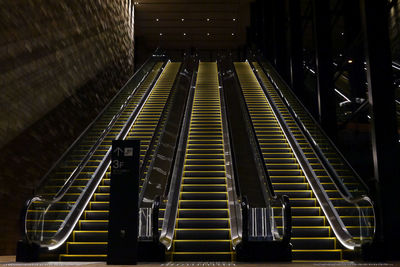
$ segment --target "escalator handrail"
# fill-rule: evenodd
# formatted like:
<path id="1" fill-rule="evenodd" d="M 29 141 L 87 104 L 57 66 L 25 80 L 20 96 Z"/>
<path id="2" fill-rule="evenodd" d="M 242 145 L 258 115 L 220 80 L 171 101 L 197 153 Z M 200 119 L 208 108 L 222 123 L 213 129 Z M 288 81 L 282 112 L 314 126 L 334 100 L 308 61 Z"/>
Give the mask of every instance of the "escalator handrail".
<path id="1" fill-rule="evenodd" d="M 362 104 L 353 112 L 352 113 L 349 117 L 347 117 L 345 121 L 340 124 L 340 128 L 345 128 L 347 124 L 351 122 L 354 119 L 359 116 L 359 114 L 365 110 L 365 109 L 369 107 L 369 104 L 367 100 L 364 100 Z"/>
<path id="2" fill-rule="evenodd" d="M 353 197 L 344 184 L 341 180 L 339 176 L 334 168 L 324 154 L 319 146 L 314 140 L 307 128 L 301 121 L 298 117 L 296 113 L 271 76 L 260 64 L 261 68 L 269 79 L 270 79 L 275 89 L 294 119 L 299 125 L 301 130 L 308 140 L 310 144 L 320 158 L 324 166 L 329 174 L 333 176 L 333 181 L 337 187 L 342 196 L 349 202 L 354 204 L 362 199 L 370 201 L 369 197 L 364 195 L 357 197 Z M 324 137 L 329 143 L 329 144 L 338 155 L 344 164 L 353 174 L 362 186 L 365 191 L 369 192 L 369 188 L 350 164 L 341 153 L 314 118 L 308 111 L 295 95 L 288 90 L 310 119 Z M 275 75 L 277 75 L 282 83 L 289 88 L 287 84 L 283 81 L 279 74 L 275 72 Z"/>
<path id="3" fill-rule="evenodd" d="M 262 154 L 260 143 L 259 143 L 253 123 L 251 122 L 250 113 L 247 105 L 244 100 L 243 90 L 239 90 L 240 95 L 239 100 L 241 108 L 245 110 L 243 118 L 247 123 L 246 128 L 249 134 L 249 138 L 253 140 L 253 147 L 257 152 L 257 158 L 260 163 L 261 170 L 261 176 L 265 177 L 264 181 L 260 181 L 262 186 L 266 183 L 268 187 L 268 190 L 263 190 L 263 192 L 267 193 L 268 197 L 264 199 L 268 207 L 270 200 L 279 201 L 282 207 L 284 218 L 283 218 L 285 222 L 283 232 L 283 242 L 289 243 L 291 236 L 291 211 L 289 202 L 289 198 L 285 195 L 279 197 L 275 194 L 271 179 L 268 172 L 264 158 L 261 156 Z M 237 83 L 235 84 L 240 84 L 236 70 L 236 68 L 232 65 L 233 73 L 233 77 Z M 248 204 L 248 202 L 246 196 L 246 200 Z M 245 231 L 245 229 L 242 230 Z"/>
<path id="4" fill-rule="evenodd" d="M 87 202 L 93 194 L 110 164 L 111 154 L 111 146 L 103 159 L 96 169 L 77 200 L 71 209 L 56 233 L 53 239 L 57 236 L 62 236 L 59 239 L 48 244 L 39 244 L 43 247 L 50 249 L 54 249 L 60 246 L 68 237 L 77 222 L 84 209 L 84 207 L 79 210 L 78 206 L 86 206 L 87 203 L 83 203 L 82 201 Z M 149 97 L 150 93 L 160 77 L 166 63 L 164 61 L 164 65 L 160 69 L 157 75 L 131 114 L 115 139 L 124 139 L 128 133 L 132 125 L 136 119 L 148 97 Z M 27 228 L 27 217 L 29 208 L 31 204 L 36 201 L 40 201 L 48 205 L 45 214 L 51 205 L 57 202 L 63 197 L 73 183 L 71 182 L 68 187 L 62 191 L 62 194 L 50 200 L 44 199 L 39 196 L 37 196 L 27 201 L 24 207 L 21 221 L 23 233 L 23 239 L 28 242 L 33 242 L 29 238 Z M 126 102 L 118 113 L 120 115 L 126 106 Z M 127 100 L 127 103 L 130 99 L 131 95 Z"/>
<path id="5" fill-rule="evenodd" d="M 190 84 L 188 97 L 186 103 L 185 111 L 179 135 L 179 139 L 174 161 L 173 171 L 171 174 L 170 183 L 168 187 L 168 195 L 163 197 L 164 199 L 168 199 L 165 210 L 160 238 L 160 242 L 169 250 L 171 248 L 173 239 L 177 212 L 178 211 L 179 191 L 181 183 L 181 176 L 183 171 L 184 165 L 185 154 L 189 130 L 191 116 L 194 99 L 194 92 L 199 63 L 198 61 L 195 67 L 194 67 Z"/>
<path id="6" fill-rule="evenodd" d="M 350 234 L 338 213 L 337 212 L 325 190 L 322 186 L 317 177 L 309 162 L 306 158 L 302 150 L 290 129 L 276 105 L 267 92 L 267 90 L 261 79 L 249 61 L 248 63 L 254 72 L 260 85 L 263 89 L 265 95 L 269 100 L 270 104 L 278 118 L 282 121 L 282 130 L 286 130 L 288 134 L 285 133 L 296 157 L 312 189 L 336 236 L 343 246 L 349 249 L 354 249 L 362 246 L 361 240 L 357 240 Z M 369 202 L 373 205 L 369 197 L 366 196 L 361 199 Z M 292 142 L 294 142 L 294 146 L 292 146 Z M 273 83 L 276 90 L 276 85 Z M 374 228 L 376 224 L 374 221 Z M 375 222 L 375 215 L 374 220 Z M 374 232 L 375 234 L 375 227 Z"/>

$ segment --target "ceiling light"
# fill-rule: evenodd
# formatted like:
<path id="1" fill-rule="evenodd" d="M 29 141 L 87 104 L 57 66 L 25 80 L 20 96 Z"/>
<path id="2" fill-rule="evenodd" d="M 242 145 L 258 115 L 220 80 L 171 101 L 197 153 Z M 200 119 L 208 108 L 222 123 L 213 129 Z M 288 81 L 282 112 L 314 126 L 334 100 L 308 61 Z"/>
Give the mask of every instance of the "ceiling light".
<path id="1" fill-rule="evenodd" d="M 184 18 L 182 18 L 181 20 L 183 23 L 184 19 Z"/>
<path id="2" fill-rule="evenodd" d="M 349 64 L 353 63 L 353 61 L 354 60 L 350 59 L 348 61 Z"/>
<path id="3" fill-rule="evenodd" d="M 162 34 L 164 33 L 159 33 L 160 36 L 164 35 Z"/>
<path id="4" fill-rule="evenodd" d="M 159 20 L 157 17 L 156 19 L 157 23 Z"/>
<path id="5" fill-rule="evenodd" d="M 211 35 L 209 34 L 211 33 L 207 33 L 207 36 Z"/>
<path id="6" fill-rule="evenodd" d="M 205 20 L 210 21 L 210 19 L 208 18 Z"/>
<path id="7" fill-rule="evenodd" d="M 183 33 L 184 36 L 186 36 L 186 33 Z"/>
<path id="8" fill-rule="evenodd" d="M 134 2 L 134 5 L 138 5 L 140 3 L 138 2 Z"/>
<path id="9" fill-rule="evenodd" d="M 233 33 L 230 35 L 234 36 L 236 34 Z"/>
<path id="10" fill-rule="evenodd" d="M 236 18 L 233 18 L 233 21 L 236 21 Z"/>

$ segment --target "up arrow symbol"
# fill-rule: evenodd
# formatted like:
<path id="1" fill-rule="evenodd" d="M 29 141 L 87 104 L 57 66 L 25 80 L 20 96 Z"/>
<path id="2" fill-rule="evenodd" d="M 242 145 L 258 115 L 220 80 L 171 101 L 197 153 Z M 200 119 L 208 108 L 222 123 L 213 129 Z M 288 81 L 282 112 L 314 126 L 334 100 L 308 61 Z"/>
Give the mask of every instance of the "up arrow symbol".
<path id="1" fill-rule="evenodd" d="M 113 153 L 117 153 L 117 157 L 118 155 L 119 157 L 120 153 L 123 153 L 123 150 L 119 147 L 117 147 L 113 152 Z"/>

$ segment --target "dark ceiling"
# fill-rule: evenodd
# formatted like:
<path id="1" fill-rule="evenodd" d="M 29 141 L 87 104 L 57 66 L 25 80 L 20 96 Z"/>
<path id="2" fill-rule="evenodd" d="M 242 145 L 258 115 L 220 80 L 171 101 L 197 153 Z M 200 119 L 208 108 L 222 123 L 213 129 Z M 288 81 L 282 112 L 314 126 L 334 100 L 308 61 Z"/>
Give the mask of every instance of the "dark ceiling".
<path id="1" fill-rule="evenodd" d="M 249 24 L 249 3 L 253 0 L 139 0 L 135 2 L 135 36 L 137 44 L 137 49 L 148 50 L 152 50 L 158 46 L 171 49 L 181 49 L 193 47 L 200 49 L 217 49 L 234 48 L 244 44 L 246 40 L 246 28 Z"/>

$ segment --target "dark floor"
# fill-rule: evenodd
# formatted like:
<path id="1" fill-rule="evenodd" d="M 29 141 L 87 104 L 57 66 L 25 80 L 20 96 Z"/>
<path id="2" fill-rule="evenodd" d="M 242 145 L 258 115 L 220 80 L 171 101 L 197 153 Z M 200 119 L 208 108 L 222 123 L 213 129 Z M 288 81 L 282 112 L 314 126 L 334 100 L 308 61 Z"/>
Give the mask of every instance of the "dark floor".
<path id="1" fill-rule="evenodd" d="M 377 263 L 373 262 L 369 263 L 342 262 L 306 263 L 247 263 L 215 262 L 187 262 L 189 263 L 181 262 L 169 262 L 165 263 L 143 263 L 136 265 L 139 266 L 151 267 L 166 266 L 207 266 L 205 267 L 219 266 L 226 267 L 240 265 L 241 267 L 252 266 L 277 266 L 282 267 L 291 266 L 295 265 L 296 267 L 311 266 L 400 266 L 400 262 L 388 263 Z M 106 262 L 47 262 L 25 263 L 15 262 L 15 256 L 0 256 L 0 266 L 87 266 L 94 267 L 107 266 Z M 128 266 L 126 265 L 113 265 L 116 266 Z"/>

